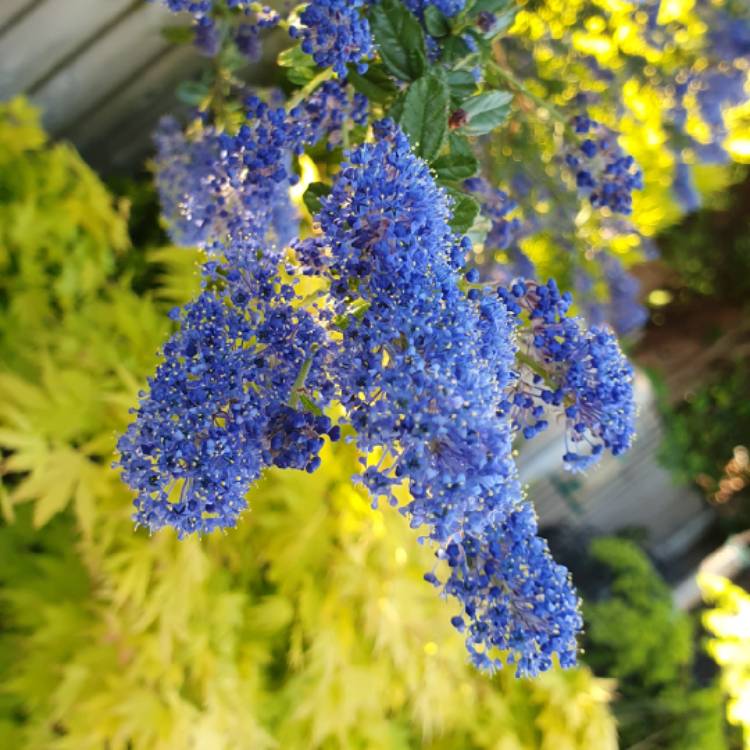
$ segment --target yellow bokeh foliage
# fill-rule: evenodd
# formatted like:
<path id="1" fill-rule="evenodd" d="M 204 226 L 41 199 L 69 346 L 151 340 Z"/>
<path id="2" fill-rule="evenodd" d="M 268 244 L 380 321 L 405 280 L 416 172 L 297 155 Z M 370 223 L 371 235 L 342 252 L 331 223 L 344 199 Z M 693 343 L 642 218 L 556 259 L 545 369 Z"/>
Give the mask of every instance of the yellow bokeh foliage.
<path id="1" fill-rule="evenodd" d="M 721 685 L 728 697 L 727 716 L 729 722 L 742 728 L 745 748 L 750 748 L 750 594 L 727 579 L 716 575 L 703 574 L 698 578 L 705 602 L 713 607 L 703 615 L 703 625 L 711 636 L 707 645 L 709 653 L 721 668 Z"/>

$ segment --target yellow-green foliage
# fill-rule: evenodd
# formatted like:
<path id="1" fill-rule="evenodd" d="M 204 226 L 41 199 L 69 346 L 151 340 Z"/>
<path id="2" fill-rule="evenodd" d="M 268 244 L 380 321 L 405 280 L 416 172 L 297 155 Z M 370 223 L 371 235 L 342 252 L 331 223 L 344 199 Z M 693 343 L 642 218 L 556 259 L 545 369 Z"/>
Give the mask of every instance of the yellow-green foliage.
<path id="1" fill-rule="evenodd" d="M 715 608 L 706 612 L 703 619 L 704 626 L 713 636 L 708 643 L 708 651 L 721 668 L 721 684 L 728 696 L 727 717 L 730 722 L 742 728 L 745 748 L 750 748 L 750 595 L 727 579 L 716 576 L 703 574 L 699 580 L 704 599 Z"/>
<path id="2" fill-rule="evenodd" d="M 644 190 L 633 193 L 633 226 L 647 239 L 677 222 L 684 213 L 672 193 L 676 157 L 669 143 L 674 141 L 673 126 L 674 87 L 663 83 L 674 79 L 677 72 L 692 65 L 697 71 L 709 64 L 704 54 L 707 28 L 696 12 L 694 0 L 671 0 L 660 3 L 659 25 L 669 24 L 674 41 L 661 46 L 649 38 L 660 33 L 649 29 L 649 16 L 639 0 L 518 0 L 521 7 L 510 33 L 529 49 L 540 76 L 523 81 L 530 91 L 568 112 L 582 89 L 604 95 L 600 103 L 594 98 L 586 108 L 590 116 L 619 132 L 624 151 L 634 156 L 644 175 Z M 578 247 L 575 264 L 586 269 L 596 279 L 598 275 L 592 251 L 604 250 L 618 257 L 626 267 L 645 259 L 644 248 L 637 234 L 613 232 L 601 223 L 601 216 L 609 214 L 583 205 L 575 218 L 575 236 L 563 238 L 540 232 L 521 241 L 522 248 L 535 264 L 540 277 L 552 276 L 572 286 L 569 270 L 571 252 Z M 562 126 L 551 118 L 529 117 L 520 140 L 534 144 L 532 157 L 511 137 L 495 157 L 499 162 L 513 158 L 521 161 L 532 177 L 534 165 L 559 181 L 559 171 L 551 165 L 561 152 Z M 703 165 L 690 149 L 683 149 L 679 158 L 694 166 L 696 184 L 707 201 L 715 202 L 738 174 L 731 166 Z M 728 136 L 723 144 L 734 161 L 745 162 L 750 158 L 750 106 L 744 105 L 727 112 Z M 696 100 L 688 98 L 686 131 L 700 143 L 710 142 L 707 124 L 702 120 Z M 582 56 L 591 56 L 612 79 L 596 75 Z M 615 107 L 605 95 L 609 88 L 622 92 L 622 108 Z M 630 66 L 635 56 L 648 62 L 637 74 Z M 543 200 L 533 208 L 542 217 L 552 208 Z M 509 128 L 495 140 L 508 139 L 513 129 Z"/>
<path id="3" fill-rule="evenodd" d="M 163 270 L 169 282 L 138 296 L 114 263 L 117 253 L 128 253 L 123 214 L 69 147 L 47 145 L 31 110 L 17 101 L 5 107 L 0 123 L 0 164 L 20 177 L 0 197 L 0 212 L 27 211 L 29 225 L 41 220 L 48 229 L 3 234 L 0 302 L 10 311 L 33 290 L 37 303 L 24 309 L 24 327 L 8 325 L 0 342 L 0 435 L 6 523 L 0 530 L 0 665 L 6 675 L 0 696 L 0 747 L 24 750 L 232 750 L 274 748 L 376 748 L 610 750 L 616 747 L 616 732 L 608 706 L 612 686 L 584 669 L 547 674 L 533 682 L 516 681 L 508 671 L 492 682 L 467 666 L 463 644 L 449 624 L 450 609 L 421 578 L 433 560 L 395 510 L 374 511 L 350 481 L 356 458 L 345 445 L 326 455 L 322 469 L 312 477 L 293 471 L 269 474 L 249 498 L 252 510 L 233 533 L 179 542 L 169 530 L 152 537 L 131 527 L 129 495 L 110 466 L 115 441 L 167 331 L 166 307 L 195 290 L 194 260 L 172 248 L 149 251 L 148 260 Z M 46 180 L 52 162 L 57 179 Z"/>

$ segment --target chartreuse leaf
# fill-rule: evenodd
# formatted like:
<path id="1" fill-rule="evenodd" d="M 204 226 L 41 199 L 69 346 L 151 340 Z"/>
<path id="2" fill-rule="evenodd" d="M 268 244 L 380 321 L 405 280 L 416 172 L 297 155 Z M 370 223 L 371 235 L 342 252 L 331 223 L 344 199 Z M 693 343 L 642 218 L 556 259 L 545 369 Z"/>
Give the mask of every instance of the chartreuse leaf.
<path id="1" fill-rule="evenodd" d="M 427 67 L 426 49 L 422 28 L 418 21 L 399 0 L 384 0 L 379 4 L 374 6 L 370 15 L 370 23 L 375 43 L 385 66 L 392 74 L 404 81 L 416 80 L 425 74 Z"/>
<path id="2" fill-rule="evenodd" d="M 303 201 L 311 215 L 315 215 L 320 211 L 321 205 L 321 198 L 329 194 L 331 189 L 330 185 L 322 182 L 312 182 L 307 188 L 303 196 Z"/>
<path id="3" fill-rule="evenodd" d="M 287 69 L 287 77 L 290 82 L 299 85 L 304 85 L 314 78 L 316 71 L 316 65 L 312 57 L 302 51 L 300 45 L 295 45 L 286 49 L 279 54 L 277 58 L 278 65 L 283 68 Z"/>
<path id="4" fill-rule="evenodd" d="M 436 158 L 444 143 L 448 132 L 448 114 L 449 94 L 446 83 L 434 75 L 427 75 L 411 84 L 404 99 L 403 108 L 398 119 L 399 123 L 408 136 L 416 153 L 428 162 Z"/>
<path id="5" fill-rule="evenodd" d="M 440 156 L 433 162 L 432 166 L 440 180 L 447 181 L 459 181 L 473 176 L 478 171 L 479 165 L 468 141 L 465 137 L 453 133 L 449 137 L 449 153 Z"/>
<path id="6" fill-rule="evenodd" d="M 467 135 L 477 136 L 487 134 L 503 123 L 507 118 L 510 111 L 510 103 L 513 97 L 509 92 L 499 91 L 491 91 L 470 98 L 462 103 L 462 108 L 467 115 L 468 121 L 460 130 Z"/>

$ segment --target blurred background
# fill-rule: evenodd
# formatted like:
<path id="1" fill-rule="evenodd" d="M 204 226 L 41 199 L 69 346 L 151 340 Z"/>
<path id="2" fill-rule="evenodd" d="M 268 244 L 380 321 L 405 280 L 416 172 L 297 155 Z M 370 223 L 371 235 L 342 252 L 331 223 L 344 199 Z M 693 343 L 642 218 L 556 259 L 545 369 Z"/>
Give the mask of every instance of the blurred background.
<path id="1" fill-rule="evenodd" d="M 740 125 L 725 161 L 694 169 L 694 195 L 681 196 L 651 134 L 665 127 L 670 115 L 643 85 L 641 118 L 618 123 L 631 153 L 657 174 L 633 212 L 649 253 L 621 242 L 618 256 L 638 285 L 630 303 L 644 310 L 640 324 L 627 332 L 623 341 L 637 368 L 638 439 L 630 452 L 581 477 L 558 469 L 561 433 L 551 430 L 519 450 L 520 470 L 556 558 L 569 567 L 583 597 L 586 626 L 580 668 L 525 681 L 503 672 L 491 680 L 471 671 L 445 605 L 421 579 L 430 558 L 394 510 L 375 513 L 350 481 L 357 459 L 346 446 L 330 450 L 315 476 L 271 472 L 251 495 L 251 511 L 240 528 L 222 537 L 177 541 L 171 533 L 132 532 L 129 495 L 111 466 L 114 443 L 170 329 L 166 311 L 189 298 L 198 287 L 196 252 L 171 246 L 160 220 L 151 170 L 152 132 L 163 114 L 185 114 L 211 63 L 190 45 L 176 44 L 186 23 L 157 3 L 122 0 L 1 0 L 0 10 L 0 523 L 0 748 L 104 750 L 279 748 L 392 748 L 710 750 L 750 747 L 750 595 L 750 178 Z M 515 28 L 541 50 L 545 39 L 532 20 L 580 31 L 583 17 L 555 2 L 531 3 Z M 259 62 L 242 70 L 250 86 L 277 84 L 271 63 L 287 41 L 272 34 Z M 541 272 L 560 274 L 560 247 L 531 237 L 519 245 Z M 614 33 L 590 23 L 576 50 Z M 507 143 L 484 143 L 490 168 Z M 597 3 L 615 18 L 616 3 Z"/>

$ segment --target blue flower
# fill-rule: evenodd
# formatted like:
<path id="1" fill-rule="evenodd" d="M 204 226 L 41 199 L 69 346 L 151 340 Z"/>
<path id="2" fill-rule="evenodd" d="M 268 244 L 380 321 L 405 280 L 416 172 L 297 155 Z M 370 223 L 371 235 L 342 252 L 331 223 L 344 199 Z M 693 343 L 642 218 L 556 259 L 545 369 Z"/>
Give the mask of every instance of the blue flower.
<path id="1" fill-rule="evenodd" d="M 363 14 L 363 9 L 368 4 L 366 0 L 311 0 L 299 16 L 301 27 L 290 27 L 290 35 L 294 38 L 300 38 L 302 51 L 311 55 L 319 67 L 332 67 L 339 76 L 346 77 L 348 64 L 354 64 L 361 74 L 367 70 L 367 63 L 375 54 L 368 21 Z"/>
<path id="2" fill-rule="evenodd" d="M 546 542 L 537 535 L 537 524 L 533 510 L 528 503 L 521 503 L 500 523 L 480 536 L 469 534 L 439 550 L 438 557 L 447 560 L 450 574 L 442 589 L 461 603 L 462 612 L 451 620 L 455 628 L 466 633 L 467 646 L 473 662 L 480 668 L 491 672 L 502 666 L 502 651 L 508 663 L 516 664 L 516 676 L 534 676 L 553 667 L 552 656 L 556 654 L 563 668 L 576 665 L 577 649 L 576 636 L 583 626 L 578 600 L 567 570 L 552 559 Z M 432 572 L 424 578 L 439 587 L 441 582 Z"/>
<path id="3" fill-rule="evenodd" d="M 642 173 L 632 157 L 622 151 L 617 142 L 616 134 L 584 114 L 575 117 L 572 124 L 574 132 L 581 137 L 575 147 L 565 153 L 564 161 L 574 174 L 577 187 L 581 193 L 586 194 L 593 207 L 606 207 L 615 213 L 628 214 L 632 213 L 632 193 L 643 188 L 643 180 Z"/>
<path id="4" fill-rule="evenodd" d="M 232 38 L 241 53 L 251 61 L 258 61 L 261 51 L 260 30 L 276 27 L 280 21 L 280 14 L 267 6 L 259 6 L 249 0 L 226 0 L 226 6 L 236 13 L 231 17 L 220 20 L 213 10 L 225 4 L 219 0 L 163 0 L 172 12 L 185 12 L 193 15 L 194 43 L 197 49 L 205 56 L 214 57 L 219 53 L 224 38 Z"/>
<path id="5" fill-rule="evenodd" d="M 264 467 L 274 465 L 313 471 L 318 466 L 323 434 L 332 435 L 329 420 L 313 416 L 297 405 L 302 395 L 318 412 L 328 405 L 335 391 L 325 372 L 330 346 L 327 334 L 310 312 L 298 307 L 293 286 L 280 280 L 273 255 L 265 258 L 257 246 L 236 249 L 228 254 L 233 264 L 207 263 L 204 274 L 211 283 L 195 300 L 173 314 L 180 327 L 163 348 L 163 360 L 141 396 L 134 420 L 118 443 L 123 479 L 137 494 L 135 520 L 152 531 L 171 525 L 182 535 L 234 526 L 246 504 L 245 495 Z"/>
<path id="6" fill-rule="evenodd" d="M 351 151 L 316 219 L 322 235 L 294 245 L 307 271 L 328 278 L 332 303 L 329 318 L 342 337 L 329 369 L 362 453 L 381 452 L 378 463 L 364 463 L 361 479 L 376 501 L 383 496 L 395 505 L 393 486 L 407 482 L 412 499 L 401 508 L 414 529 L 424 529 L 442 557 L 461 559 L 443 588 L 462 603 L 469 654 L 478 667 L 494 669 L 500 657 L 488 653 L 495 648 L 513 651 L 521 674 L 549 668 L 555 650 L 566 666 L 575 660 L 575 633 L 580 626 L 576 599 L 564 570 L 553 565 L 536 533 L 534 517 L 523 505 L 511 448 L 512 428 L 502 409 L 514 356 L 514 322 L 498 295 L 473 286 L 467 295 L 462 289 L 462 269 L 470 245 L 450 231 L 450 202 L 424 163 L 414 155 L 404 134 L 387 121 L 375 125 L 376 140 Z M 478 280 L 475 269 L 465 276 L 471 286 Z M 427 573 L 428 580 L 440 585 L 435 573 Z"/>
<path id="7" fill-rule="evenodd" d="M 422 19 L 426 8 L 431 6 L 436 8 L 440 13 L 449 18 L 454 17 L 463 10 L 466 4 L 466 0 L 405 0 L 406 7 L 419 18 Z"/>
<path id="8" fill-rule="evenodd" d="M 510 290 L 500 289 L 500 296 L 525 324 L 519 328 L 520 364 L 516 380 L 509 392 L 505 408 L 526 438 L 530 438 L 548 426 L 550 411 L 564 415 L 566 426 L 566 450 L 562 459 L 570 471 L 582 471 L 597 462 L 605 449 L 618 456 L 629 448 L 634 437 L 635 409 L 632 368 L 620 350 L 616 337 L 610 331 L 594 326 L 589 329 L 581 319 L 566 316 L 572 300 L 568 293 L 561 295 L 553 280 L 544 285 L 528 281 L 515 281 Z"/>
<path id="9" fill-rule="evenodd" d="M 324 142 L 329 151 L 343 143 L 343 130 L 348 120 L 352 120 L 355 124 L 362 125 L 366 124 L 368 113 L 368 99 L 362 94 L 356 91 L 350 99 L 345 84 L 340 81 L 328 80 L 321 85 L 301 103 L 300 108 L 303 112 L 307 128 L 306 140 L 310 143 Z"/>
<path id="10" fill-rule="evenodd" d="M 156 183 L 171 238 L 177 245 L 196 246 L 211 250 L 220 250 L 235 240 L 242 241 L 250 237 L 284 246 L 297 232 L 297 217 L 290 204 L 288 189 L 297 179 L 291 168 L 291 154 L 300 151 L 305 140 L 306 126 L 297 111 L 289 117 L 283 108 L 274 109 L 254 98 L 247 100 L 247 122 L 233 135 L 206 125 L 196 137 L 187 137 L 172 118 L 163 119 L 156 134 Z"/>
<path id="11" fill-rule="evenodd" d="M 376 126 L 377 140 L 351 151 L 317 217 L 327 248 L 324 274 L 330 279 L 335 319 L 342 322 L 342 343 L 331 371 L 364 454 L 378 448 L 386 452 L 380 465 L 367 470 L 362 479 L 376 497 L 382 494 L 394 503 L 390 486 L 408 479 L 412 500 L 404 510 L 414 527 L 428 525 L 432 539 L 441 542 L 469 527 L 479 531 L 495 517 L 504 516 L 521 494 L 510 454 L 510 431 L 507 422 L 497 417 L 497 407 L 509 375 L 513 355 L 512 326 L 502 303 L 493 295 L 475 294 L 470 299 L 459 287 L 468 242 L 455 236 L 449 227 L 450 209 L 446 194 L 436 185 L 427 165 L 414 156 L 405 135 L 386 122 Z"/>

